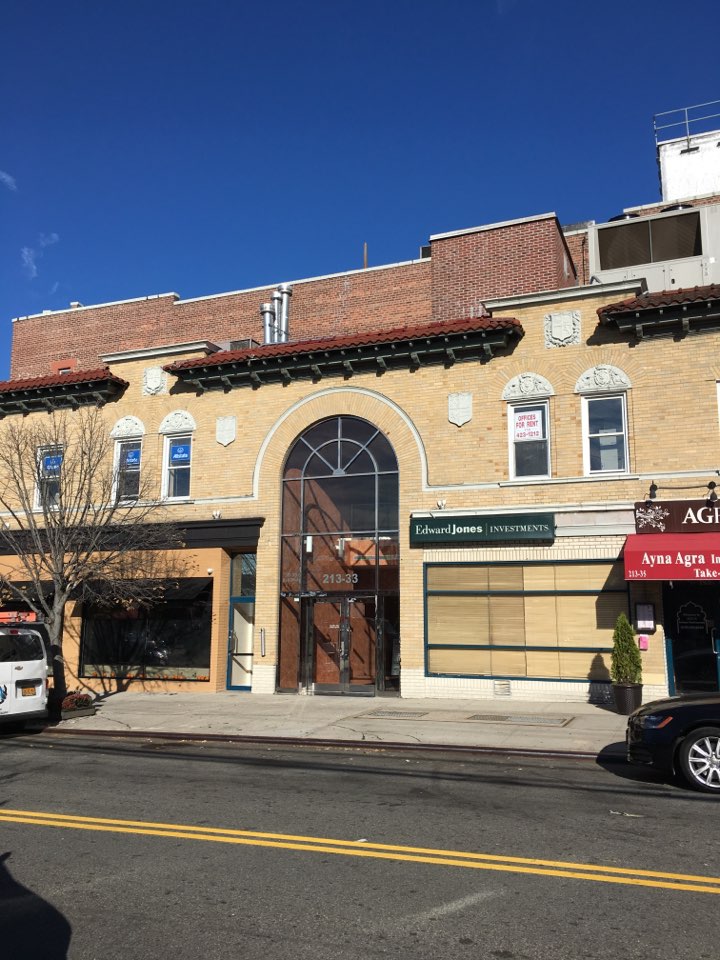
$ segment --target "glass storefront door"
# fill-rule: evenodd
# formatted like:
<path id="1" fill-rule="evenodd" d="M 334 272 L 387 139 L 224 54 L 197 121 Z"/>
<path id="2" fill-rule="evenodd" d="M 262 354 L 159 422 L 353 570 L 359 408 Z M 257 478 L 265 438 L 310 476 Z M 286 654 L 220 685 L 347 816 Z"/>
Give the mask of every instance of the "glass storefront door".
<path id="1" fill-rule="evenodd" d="M 675 689 L 679 693 L 717 692 L 720 687 L 720 598 L 716 587 L 676 581 L 672 585 L 665 583 L 663 589 L 663 605 L 665 616 L 665 632 L 671 643 Z"/>
<path id="2" fill-rule="evenodd" d="M 331 599 L 309 599 L 305 601 L 307 632 L 307 663 L 310 681 L 316 693 L 335 693 L 374 694 L 377 668 L 377 650 L 376 603 L 373 597 L 343 597 Z"/>

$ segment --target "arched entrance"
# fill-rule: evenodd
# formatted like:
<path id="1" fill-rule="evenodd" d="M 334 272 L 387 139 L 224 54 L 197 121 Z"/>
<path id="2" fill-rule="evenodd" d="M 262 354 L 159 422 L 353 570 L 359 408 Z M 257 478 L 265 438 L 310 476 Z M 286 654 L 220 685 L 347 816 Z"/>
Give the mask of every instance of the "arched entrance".
<path id="1" fill-rule="evenodd" d="M 374 425 L 356 417 L 338 416 L 315 423 L 297 439 L 289 451 L 283 475 L 280 627 L 278 690 L 318 693 L 372 694 L 399 690 L 398 462 L 387 438 Z"/>

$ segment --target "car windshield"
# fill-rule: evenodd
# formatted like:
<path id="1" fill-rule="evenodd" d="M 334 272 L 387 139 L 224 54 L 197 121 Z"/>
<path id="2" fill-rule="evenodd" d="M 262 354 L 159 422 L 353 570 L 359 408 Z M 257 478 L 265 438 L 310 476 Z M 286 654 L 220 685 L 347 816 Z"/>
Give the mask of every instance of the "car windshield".
<path id="1" fill-rule="evenodd" d="M 44 656 L 43 646 L 38 635 L 31 632 L 19 632 L 15 633 L 0 634 L 0 662 L 13 662 L 31 660 L 42 660 Z"/>

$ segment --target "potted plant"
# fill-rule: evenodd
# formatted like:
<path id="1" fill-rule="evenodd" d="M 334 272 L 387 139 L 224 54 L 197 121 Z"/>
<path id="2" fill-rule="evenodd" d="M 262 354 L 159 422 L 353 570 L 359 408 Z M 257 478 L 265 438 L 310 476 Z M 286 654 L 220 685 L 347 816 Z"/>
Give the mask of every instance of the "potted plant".
<path id="1" fill-rule="evenodd" d="M 642 660 L 633 629 L 625 614 L 621 613 L 618 617 L 614 629 L 610 671 L 616 708 L 617 712 L 623 715 L 629 715 L 642 704 Z"/>
<path id="2" fill-rule="evenodd" d="M 67 694 L 63 700 L 61 706 L 61 719 L 70 719 L 85 716 L 90 716 L 95 714 L 95 709 L 92 698 L 89 694 L 76 691 Z"/>

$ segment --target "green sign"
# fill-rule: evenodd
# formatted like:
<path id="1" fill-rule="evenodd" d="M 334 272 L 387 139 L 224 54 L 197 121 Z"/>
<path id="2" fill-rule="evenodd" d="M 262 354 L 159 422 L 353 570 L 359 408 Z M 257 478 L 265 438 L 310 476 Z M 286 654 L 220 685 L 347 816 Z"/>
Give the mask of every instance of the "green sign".
<path id="1" fill-rule="evenodd" d="M 553 540 L 555 535 L 554 514 L 498 516 L 488 516 L 472 514 L 450 516 L 446 515 L 410 519 L 410 544 L 461 542 L 480 542 L 534 540 Z"/>

